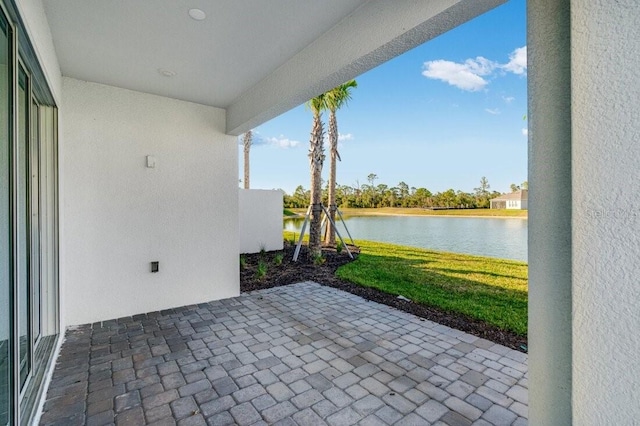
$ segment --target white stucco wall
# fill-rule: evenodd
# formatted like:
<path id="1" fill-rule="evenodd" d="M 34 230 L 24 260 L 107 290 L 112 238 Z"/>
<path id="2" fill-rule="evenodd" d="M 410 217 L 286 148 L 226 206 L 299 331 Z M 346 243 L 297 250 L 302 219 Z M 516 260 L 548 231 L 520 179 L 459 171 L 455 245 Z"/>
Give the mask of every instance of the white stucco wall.
<path id="1" fill-rule="evenodd" d="M 63 98 L 60 110 L 61 132 L 61 161 L 64 172 L 64 226 L 60 242 L 67 248 L 62 283 L 65 302 L 63 314 L 67 325 L 80 324 L 239 295 L 237 155 L 236 138 L 224 134 L 225 112 L 220 109 L 67 78 L 63 78 Z M 147 168 L 145 159 L 149 154 L 157 160 L 156 168 Z M 150 273 L 150 261 L 160 261 L 160 273 Z"/>
<path id="2" fill-rule="evenodd" d="M 283 246 L 283 191 L 276 190 L 239 189 L 239 229 L 240 253 L 257 253 L 264 247 L 267 251 L 282 250 Z"/>
<path id="3" fill-rule="evenodd" d="M 571 0 L 572 86 L 573 226 L 573 411 L 574 425 L 624 425 L 637 424 L 640 418 L 640 270 L 640 211 L 637 206 L 640 188 L 640 122 L 637 118 L 640 107 L 640 9 L 636 0 L 622 0 L 614 2 L 587 2 Z"/>

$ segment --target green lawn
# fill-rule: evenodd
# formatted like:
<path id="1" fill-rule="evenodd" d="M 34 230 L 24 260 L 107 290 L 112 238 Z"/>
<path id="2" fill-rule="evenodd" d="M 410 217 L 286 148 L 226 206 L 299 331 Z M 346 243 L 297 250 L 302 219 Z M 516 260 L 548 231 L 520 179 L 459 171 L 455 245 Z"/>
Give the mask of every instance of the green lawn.
<path id="1" fill-rule="evenodd" d="M 356 244 L 360 247 L 361 253 L 357 260 L 339 268 L 336 274 L 341 278 L 356 284 L 375 288 L 396 295 L 402 295 L 416 302 L 440 308 L 444 310 L 462 313 L 523 336 L 527 335 L 527 311 L 528 277 L 527 264 L 522 262 L 436 251 L 361 240 L 357 240 Z M 285 238 L 291 240 L 293 233 L 285 231 Z"/>

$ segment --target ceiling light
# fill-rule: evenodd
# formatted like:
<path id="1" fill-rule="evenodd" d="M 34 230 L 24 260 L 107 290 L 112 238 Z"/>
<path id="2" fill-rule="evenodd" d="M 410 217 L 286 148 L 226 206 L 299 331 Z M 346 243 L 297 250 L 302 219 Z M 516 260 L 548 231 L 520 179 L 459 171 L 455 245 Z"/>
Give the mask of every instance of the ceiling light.
<path id="1" fill-rule="evenodd" d="M 159 67 L 158 71 L 162 76 L 167 77 L 172 77 L 176 75 L 176 72 L 173 71 L 168 69 L 160 68 Z"/>
<path id="2" fill-rule="evenodd" d="M 193 19 L 197 21 L 201 21 L 205 19 L 207 14 L 203 11 L 199 9 L 195 8 L 189 10 L 189 16 Z"/>

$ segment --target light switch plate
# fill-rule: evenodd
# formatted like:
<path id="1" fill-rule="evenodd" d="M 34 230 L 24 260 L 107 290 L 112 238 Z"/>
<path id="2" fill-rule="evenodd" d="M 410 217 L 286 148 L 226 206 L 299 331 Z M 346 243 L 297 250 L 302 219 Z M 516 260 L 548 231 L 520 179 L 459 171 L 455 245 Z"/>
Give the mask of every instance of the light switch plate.
<path id="1" fill-rule="evenodd" d="M 156 158 L 153 156 L 150 155 L 146 156 L 146 167 L 149 168 L 155 168 L 156 166 Z"/>

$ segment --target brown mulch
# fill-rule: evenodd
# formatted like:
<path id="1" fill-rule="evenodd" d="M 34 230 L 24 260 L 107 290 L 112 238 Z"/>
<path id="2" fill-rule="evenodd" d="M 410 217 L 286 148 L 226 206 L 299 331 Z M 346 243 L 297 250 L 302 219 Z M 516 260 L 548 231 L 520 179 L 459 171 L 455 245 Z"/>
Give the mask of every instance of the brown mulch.
<path id="1" fill-rule="evenodd" d="M 333 248 L 323 248 L 324 263 L 320 265 L 315 265 L 308 255 L 307 245 L 303 245 L 297 262 L 292 262 L 295 246 L 285 240 L 284 250 L 252 254 L 243 254 L 244 266 L 241 264 L 240 279 L 241 292 L 246 292 L 307 281 L 312 281 L 357 295 L 367 300 L 378 302 L 432 321 L 497 343 L 522 352 L 527 352 L 527 338 L 511 332 L 502 330 L 485 322 L 459 313 L 449 312 L 436 308 L 400 299 L 395 296 L 376 289 L 360 286 L 340 279 L 334 274 L 338 267 L 351 261 L 345 250 L 338 254 Z M 258 277 L 256 272 L 261 258 L 267 266 L 267 272 L 262 278 Z M 282 255 L 282 263 L 276 267 L 275 260 L 278 255 Z M 349 246 L 357 258 L 358 251 L 356 247 Z"/>

